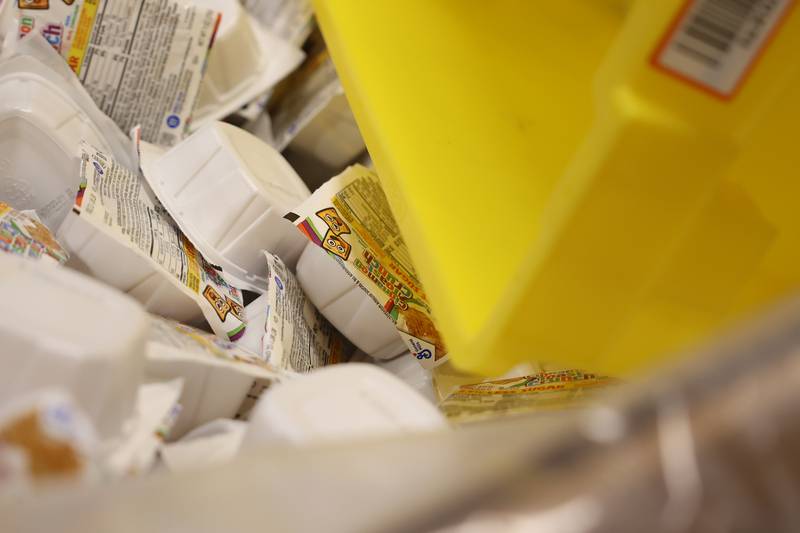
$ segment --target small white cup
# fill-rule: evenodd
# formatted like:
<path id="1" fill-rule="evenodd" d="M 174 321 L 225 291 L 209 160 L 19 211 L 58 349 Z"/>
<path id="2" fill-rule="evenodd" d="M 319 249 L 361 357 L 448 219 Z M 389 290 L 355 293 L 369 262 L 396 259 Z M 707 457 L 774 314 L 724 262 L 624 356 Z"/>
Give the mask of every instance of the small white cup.
<path id="1" fill-rule="evenodd" d="M 147 318 L 140 306 L 130 298 L 91 279 L 62 267 L 0 253 L 0 290 L 7 305 L 0 326 L 0 404 L 4 404 L 23 394 L 58 386 L 68 391 L 92 420 L 101 439 L 119 434 L 123 424 L 133 412 L 138 388 L 143 379 Z"/>
<path id="2" fill-rule="evenodd" d="M 16 209 L 35 209 L 44 223 L 54 231 L 58 228 L 74 202 L 79 183 L 76 158 L 80 141 L 84 139 L 98 148 L 111 153 L 108 145 L 99 129 L 70 94 L 56 83 L 46 66 L 30 56 L 17 56 L 0 63 L 0 198 Z"/>
<path id="3" fill-rule="evenodd" d="M 193 4 L 220 12 L 222 17 L 213 45 L 209 53 L 206 69 L 198 96 L 198 100 L 192 117 L 193 129 L 199 128 L 211 121 L 221 119 L 235 112 L 264 93 L 299 64 L 304 56 L 300 49 L 279 38 L 264 28 L 249 14 L 242 7 L 239 0 L 190 0 Z"/>
<path id="4" fill-rule="evenodd" d="M 370 298 L 325 251 L 309 242 L 297 263 L 297 278 L 306 295 L 319 311 L 346 337 L 360 350 L 376 359 L 390 359 L 408 350 L 391 319 L 382 312 L 377 303 Z"/>
<path id="5" fill-rule="evenodd" d="M 277 255 L 292 269 L 306 242 L 301 233 L 283 217 L 310 195 L 308 189 L 292 168 L 276 150 L 243 130 L 218 121 L 205 126 L 154 161 L 143 160 L 143 172 L 158 197 L 190 240 L 209 261 L 222 267 L 227 275 L 240 282 L 239 287 L 265 290 L 267 286 L 262 249 Z"/>
<path id="6" fill-rule="evenodd" d="M 314 444 L 319 442 L 396 436 L 402 434 L 445 430 L 449 427 L 444 417 L 435 406 L 407 385 L 384 370 L 370 364 L 348 363 L 324 367 L 294 380 L 274 385 L 266 391 L 254 408 L 243 445 L 252 446 L 267 442 L 287 442 L 298 445 Z"/>

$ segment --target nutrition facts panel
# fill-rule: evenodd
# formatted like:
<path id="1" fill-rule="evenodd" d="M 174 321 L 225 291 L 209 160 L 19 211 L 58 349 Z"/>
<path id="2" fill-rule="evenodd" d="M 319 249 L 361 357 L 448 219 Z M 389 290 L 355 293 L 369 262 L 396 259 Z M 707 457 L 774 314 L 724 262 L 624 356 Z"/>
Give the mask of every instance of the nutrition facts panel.
<path id="1" fill-rule="evenodd" d="M 141 123 L 143 139 L 162 144 L 172 144 L 179 139 L 192 110 L 194 99 L 199 89 L 203 65 L 216 22 L 214 12 L 183 6 L 172 0 L 118 0 L 114 2 L 102 2 L 95 15 L 94 30 L 82 62 L 79 75 L 84 85 L 104 112 L 113 118 L 124 132 Z"/>
<path id="2" fill-rule="evenodd" d="M 219 18 L 216 12 L 194 6 L 181 0 L 74 0 L 69 2 L 50 2 L 46 8 L 20 6 L 20 36 L 39 29 L 50 45 L 62 55 L 102 111 L 108 115 L 126 132 L 140 123 L 143 140 L 169 146 L 181 139 L 187 127 L 201 83 L 203 68 Z"/>

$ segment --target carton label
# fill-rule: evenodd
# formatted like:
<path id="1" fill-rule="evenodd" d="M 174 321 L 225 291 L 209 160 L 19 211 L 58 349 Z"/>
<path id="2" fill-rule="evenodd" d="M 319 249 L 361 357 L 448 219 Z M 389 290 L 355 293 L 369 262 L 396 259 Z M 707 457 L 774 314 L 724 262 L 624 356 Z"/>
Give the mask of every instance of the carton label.
<path id="1" fill-rule="evenodd" d="M 758 58 L 766 48 L 793 4 L 795 0 L 755 0 L 743 2 L 738 0 L 689 0 L 682 8 L 652 57 L 652 65 L 722 99 L 729 99 L 735 94 Z"/>

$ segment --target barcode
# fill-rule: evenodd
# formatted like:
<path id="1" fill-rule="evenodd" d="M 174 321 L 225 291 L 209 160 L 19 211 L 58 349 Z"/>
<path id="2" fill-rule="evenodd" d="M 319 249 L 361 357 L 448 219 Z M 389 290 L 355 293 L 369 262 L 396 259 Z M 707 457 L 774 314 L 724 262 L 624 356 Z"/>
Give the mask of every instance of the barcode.
<path id="1" fill-rule="evenodd" d="M 713 67 L 718 67 L 750 15 L 756 6 L 763 3 L 758 0 L 709 0 L 702 2 L 697 12 L 690 20 L 676 43 L 677 48 L 687 53 Z"/>
<path id="2" fill-rule="evenodd" d="M 767 38 L 783 17 L 794 0 L 693 0 L 683 13 L 681 18 L 656 52 L 654 59 L 656 65 L 677 73 L 723 96 L 730 96 L 735 90 L 750 65 L 766 42 Z"/>

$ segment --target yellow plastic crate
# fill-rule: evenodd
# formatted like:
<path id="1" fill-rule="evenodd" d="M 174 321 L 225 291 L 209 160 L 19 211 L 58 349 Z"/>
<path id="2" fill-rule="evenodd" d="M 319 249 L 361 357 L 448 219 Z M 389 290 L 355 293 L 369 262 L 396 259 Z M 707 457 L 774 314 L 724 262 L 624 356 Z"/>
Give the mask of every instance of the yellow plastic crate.
<path id="1" fill-rule="evenodd" d="M 794 290 L 800 281 L 800 163 L 800 12 L 790 0 L 756 1 L 751 11 L 737 11 L 744 4 L 726 0 L 562 0 L 554 3 L 535 0 L 411 0 L 401 1 L 316 0 L 319 21 L 351 103 L 456 364 L 466 370 L 496 375 L 518 361 L 547 360 L 623 375 L 649 364 Z"/>

